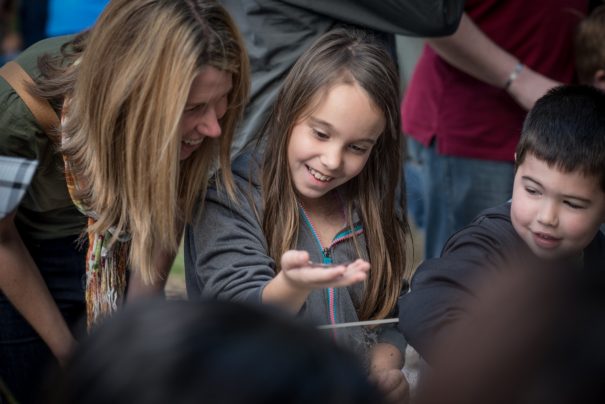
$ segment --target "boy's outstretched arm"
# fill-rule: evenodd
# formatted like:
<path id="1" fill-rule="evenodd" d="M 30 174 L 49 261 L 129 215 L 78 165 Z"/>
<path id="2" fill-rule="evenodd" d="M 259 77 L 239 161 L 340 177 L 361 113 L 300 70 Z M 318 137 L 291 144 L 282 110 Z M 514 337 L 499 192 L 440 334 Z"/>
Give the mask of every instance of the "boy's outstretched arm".
<path id="1" fill-rule="evenodd" d="M 401 297 L 399 303 L 400 328 L 409 344 L 414 347 L 424 359 L 430 362 L 430 348 L 439 343 L 441 338 L 447 338 L 447 328 L 464 319 L 464 304 L 473 294 L 468 284 L 472 283 L 471 278 L 476 275 L 475 270 L 461 262 L 456 263 L 447 258 L 437 258 L 426 261 L 419 267 L 412 281 L 410 291 Z"/>
<path id="2" fill-rule="evenodd" d="M 499 207 L 482 216 L 450 238 L 445 246 L 441 257 L 425 261 L 417 270 L 411 282 L 410 290 L 399 299 L 399 327 L 409 344 L 414 347 L 425 360 L 431 363 L 431 351 L 433 347 L 443 345 L 448 339 L 448 333 L 462 322 L 469 320 L 469 313 L 476 308 L 479 301 L 478 292 L 484 289 L 485 284 L 492 280 L 491 276 L 503 269 L 512 268 L 505 263 L 510 262 L 515 254 L 522 254 L 523 243 L 515 233 L 505 212 L 506 207 Z"/>

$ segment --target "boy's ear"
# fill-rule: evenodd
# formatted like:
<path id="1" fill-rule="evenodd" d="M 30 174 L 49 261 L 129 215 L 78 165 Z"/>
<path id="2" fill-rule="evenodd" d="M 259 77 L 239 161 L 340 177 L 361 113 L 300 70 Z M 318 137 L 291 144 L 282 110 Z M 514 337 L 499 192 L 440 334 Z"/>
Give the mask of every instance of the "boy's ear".
<path id="1" fill-rule="evenodd" d="M 593 77 L 593 86 L 603 91 L 605 91 L 605 71 L 604 69 L 600 69 L 595 72 L 595 73 Z"/>
<path id="2" fill-rule="evenodd" d="M 514 156 L 514 162 L 518 161 L 517 160 L 517 154 L 515 151 Z"/>

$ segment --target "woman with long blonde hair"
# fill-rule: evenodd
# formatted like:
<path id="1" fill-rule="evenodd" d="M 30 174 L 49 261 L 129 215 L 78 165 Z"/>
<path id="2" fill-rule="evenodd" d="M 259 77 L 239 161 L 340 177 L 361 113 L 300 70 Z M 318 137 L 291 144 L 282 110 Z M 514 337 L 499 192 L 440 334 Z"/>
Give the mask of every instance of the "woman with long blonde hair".
<path id="1" fill-rule="evenodd" d="M 192 219 L 194 203 L 204 196 L 209 172 L 218 164 L 225 189 L 231 193 L 232 181 L 229 165 L 229 152 L 234 130 L 247 98 L 249 83 L 248 63 L 241 37 L 228 13 L 214 0 L 112 0 L 91 30 L 74 38 L 64 37 L 43 41 L 23 53 L 15 62 L 35 80 L 26 92 L 39 100 L 47 100 L 60 118 L 61 126 L 45 132 L 33 118 L 16 90 L 1 82 L 0 153 L 38 159 L 40 165 L 26 197 L 10 221 L 0 229 L 0 290 L 0 375 L 19 398 L 27 396 L 45 359 L 37 353 L 49 350 L 61 363 L 75 341 L 68 326 L 83 313 L 84 294 L 89 327 L 112 313 L 126 297 L 126 283 L 128 298 L 160 292 L 177 250 L 184 225 Z M 34 358 L 7 342 L 12 339 L 37 340 Z M 84 271 L 86 287 L 82 290 Z"/>

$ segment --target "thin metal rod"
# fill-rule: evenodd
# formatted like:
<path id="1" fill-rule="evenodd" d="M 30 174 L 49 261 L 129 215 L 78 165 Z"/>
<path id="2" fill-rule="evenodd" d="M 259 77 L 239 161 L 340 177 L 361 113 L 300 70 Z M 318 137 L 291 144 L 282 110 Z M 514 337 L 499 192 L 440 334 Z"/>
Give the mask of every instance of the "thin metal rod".
<path id="1" fill-rule="evenodd" d="M 318 326 L 318 329 L 332 329 L 352 327 L 361 326 L 376 325 L 394 323 L 396 323 L 400 320 L 397 318 L 391 318 L 389 319 L 373 320 L 367 321 L 351 322 L 326 325 Z"/>

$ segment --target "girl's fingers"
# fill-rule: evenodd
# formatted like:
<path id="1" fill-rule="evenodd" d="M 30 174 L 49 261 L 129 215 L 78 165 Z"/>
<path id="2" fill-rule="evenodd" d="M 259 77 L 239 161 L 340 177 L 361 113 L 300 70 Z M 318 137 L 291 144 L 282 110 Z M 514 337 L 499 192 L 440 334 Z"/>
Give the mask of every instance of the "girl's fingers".
<path id="1" fill-rule="evenodd" d="M 309 254 L 305 251 L 289 250 L 283 254 L 281 261 L 283 271 L 285 276 L 295 283 L 305 287 L 317 288 L 334 287 L 346 287 L 365 280 L 370 266 L 368 262 L 361 259 L 358 259 L 352 263 L 339 265 L 331 267 L 323 267 L 312 264 L 309 260 Z"/>
<path id="2" fill-rule="evenodd" d="M 304 251 L 294 250 L 288 250 L 282 255 L 281 262 L 281 268 L 284 270 L 289 270 L 295 268 L 300 268 L 306 266 L 309 260 L 309 256 L 308 252 Z"/>
<path id="3" fill-rule="evenodd" d="M 326 268 L 320 268 L 314 267 L 301 269 L 298 271 L 301 278 L 310 284 L 320 285 L 328 282 L 332 282 L 342 277 L 346 270 L 346 267 L 342 266 L 336 266 L 338 267 Z"/>
<path id="4" fill-rule="evenodd" d="M 351 271 L 361 271 L 365 272 L 369 271 L 370 267 L 370 265 L 368 262 L 361 259 L 357 259 L 357 260 L 347 266 L 347 269 Z"/>
<path id="5" fill-rule="evenodd" d="M 367 278 L 367 274 L 365 272 L 361 273 L 356 273 L 349 276 L 344 276 L 337 280 L 334 284 L 330 285 L 332 287 L 344 287 L 352 285 L 356 283 L 363 282 Z"/>
<path id="6" fill-rule="evenodd" d="M 288 271 L 287 276 L 296 282 L 307 286 L 319 288 L 320 287 L 339 287 L 348 286 L 361 281 L 365 280 L 367 276 L 366 271 L 353 271 L 344 266 L 336 266 L 338 267 L 326 268 L 309 267 L 300 269 L 293 269 Z"/>

